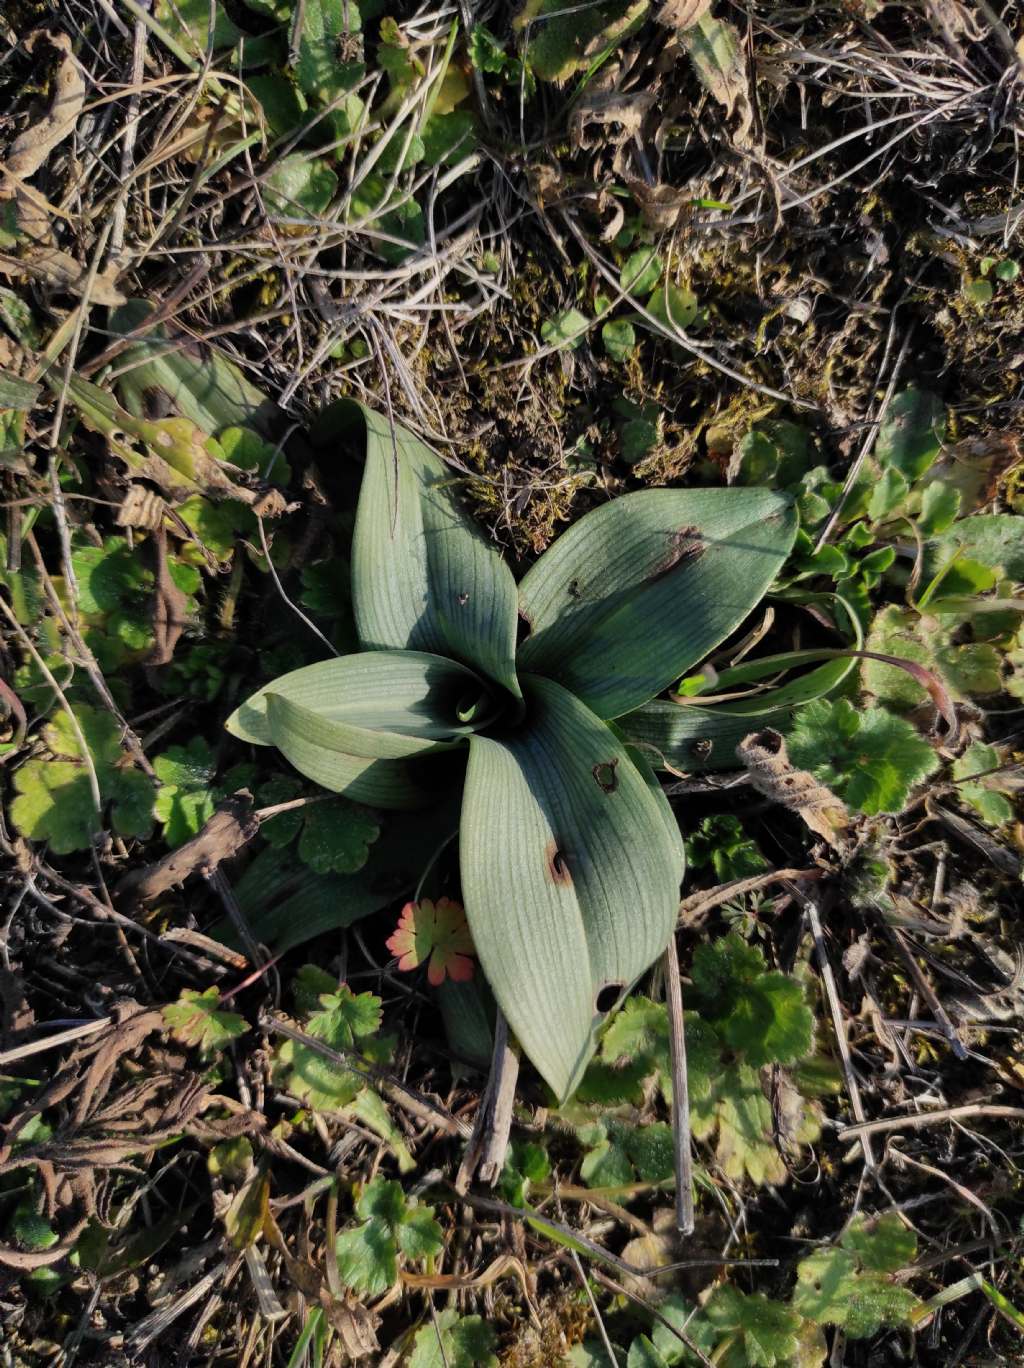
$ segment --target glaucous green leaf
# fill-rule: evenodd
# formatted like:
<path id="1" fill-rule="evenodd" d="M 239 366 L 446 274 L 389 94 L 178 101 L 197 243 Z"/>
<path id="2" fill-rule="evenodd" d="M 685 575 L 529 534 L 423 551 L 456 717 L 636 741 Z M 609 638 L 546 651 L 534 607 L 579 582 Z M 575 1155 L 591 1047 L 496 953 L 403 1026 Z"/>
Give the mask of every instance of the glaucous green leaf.
<path id="1" fill-rule="evenodd" d="M 471 733 L 494 710 L 485 686 L 471 670 L 454 661 L 420 651 L 380 650 L 329 659 L 285 674 L 258 690 L 230 716 L 225 726 L 234 735 L 257 746 L 274 744 L 268 713 L 268 698 L 272 696 L 295 704 L 315 715 L 323 725 L 323 745 L 368 758 L 396 759 L 432 749 Z"/>
<path id="2" fill-rule="evenodd" d="M 787 496 L 755 489 L 639 490 L 594 509 L 561 536 L 531 569 L 520 584 L 520 608 L 531 629 L 518 654 L 521 668 L 556 679 L 602 718 L 617 717 L 641 706 L 718 645 L 755 608 L 788 554 L 796 533 L 796 515 Z"/>
<path id="3" fill-rule="evenodd" d="M 431 652 L 459 660 L 519 697 L 514 661 L 518 604 L 513 577 L 498 553 L 463 510 L 456 496 L 457 473 L 408 430 L 366 407 L 348 402 L 331 407 L 320 428 L 333 433 L 360 415 L 365 434 L 366 457 L 352 546 L 352 578 L 355 622 L 364 647 L 375 651 L 393 649 Z"/>
<path id="4" fill-rule="evenodd" d="M 478 955 L 496 998 L 525 1052 L 560 1099 L 572 1093 L 595 1047 L 595 1031 L 625 991 L 664 948 L 674 924 L 683 865 L 679 840 L 673 840 L 661 809 L 618 739 L 576 698 L 549 680 L 531 678 L 527 690 L 527 719 L 500 739 L 476 736 L 471 740 L 461 828 L 461 872 L 466 910 Z"/>
<path id="5" fill-rule="evenodd" d="M 736 747 L 744 737 L 766 725 L 786 733 L 798 706 L 826 695 L 850 672 L 856 661 L 833 660 L 778 688 L 753 695 L 749 701 L 709 706 L 655 700 L 619 719 L 618 725 L 630 739 L 643 746 L 647 759 L 658 768 L 667 766 L 688 771 L 737 768 Z"/>
<path id="6" fill-rule="evenodd" d="M 264 179 L 264 202 L 271 215 L 288 218 L 319 215 L 323 213 L 337 190 L 338 178 L 325 160 L 313 157 L 303 152 L 295 152 L 276 161 Z"/>

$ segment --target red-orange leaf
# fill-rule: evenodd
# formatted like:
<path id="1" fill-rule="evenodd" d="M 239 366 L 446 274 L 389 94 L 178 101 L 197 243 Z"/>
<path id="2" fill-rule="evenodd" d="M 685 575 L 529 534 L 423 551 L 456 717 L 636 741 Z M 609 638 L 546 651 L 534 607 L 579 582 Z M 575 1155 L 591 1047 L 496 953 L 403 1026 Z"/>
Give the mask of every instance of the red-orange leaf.
<path id="1" fill-rule="evenodd" d="M 408 972 L 429 960 L 428 981 L 433 986 L 439 986 L 447 976 L 457 983 L 472 979 L 474 968 L 471 956 L 475 953 L 472 939 L 462 906 L 449 898 L 441 898 L 436 903 L 428 899 L 407 903 L 403 909 L 396 930 L 385 944 L 398 958 L 398 969 Z"/>

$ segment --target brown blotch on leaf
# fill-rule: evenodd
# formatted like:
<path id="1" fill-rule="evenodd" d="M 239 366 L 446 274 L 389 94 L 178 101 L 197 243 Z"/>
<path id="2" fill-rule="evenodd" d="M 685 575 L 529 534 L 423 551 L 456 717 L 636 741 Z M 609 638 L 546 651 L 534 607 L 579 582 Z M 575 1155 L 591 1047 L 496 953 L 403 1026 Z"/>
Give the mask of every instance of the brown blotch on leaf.
<path id="1" fill-rule="evenodd" d="M 654 567 L 646 578 L 648 583 L 656 582 L 683 564 L 695 562 L 703 555 L 707 548 L 698 528 L 690 526 L 677 529 L 670 534 L 668 539 L 669 545 L 665 556 Z"/>
<path id="2" fill-rule="evenodd" d="M 557 885 L 566 886 L 572 886 L 572 876 L 564 852 L 560 849 L 555 841 L 550 841 L 547 846 L 546 853 L 547 872 L 550 880 Z"/>
<path id="3" fill-rule="evenodd" d="M 617 772 L 618 758 L 609 761 L 596 763 L 592 768 L 593 775 L 598 785 L 605 794 L 614 793 L 618 786 L 618 777 Z"/>

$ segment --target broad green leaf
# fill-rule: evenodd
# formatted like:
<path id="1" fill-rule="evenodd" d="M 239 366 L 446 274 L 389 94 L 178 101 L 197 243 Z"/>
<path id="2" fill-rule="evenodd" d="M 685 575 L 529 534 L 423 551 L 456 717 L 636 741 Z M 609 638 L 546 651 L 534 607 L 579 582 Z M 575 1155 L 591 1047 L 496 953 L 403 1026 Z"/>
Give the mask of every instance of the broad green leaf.
<path id="1" fill-rule="evenodd" d="M 629 356 L 636 343 L 636 335 L 633 327 L 627 320 L 613 320 L 604 324 L 601 331 L 602 340 L 607 353 L 615 362 L 622 362 Z"/>
<path id="2" fill-rule="evenodd" d="M 699 310 L 697 296 L 689 289 L 667 281 L 651 293 L 646 304 L 646 311 L 667 327 L 673 327 L 684 331 L 691 326 L 697 317 Z"/>
<path id="3" fill-rule="evenodd" d="M 945 437 L 946 427 L 945 407 L 939 397 L 911 386 L 894 397 L 879 428 L 875 449 L 875 456 L 883 468 L 894 468 L 910 482 L 917 480 L 927 471 L 938 455 Z"/>
<path id="4" fill-rule="evenodd" d="M 420 651 L 379 650 L 321 661 L 283 675 L 261 688 L 234 712 L 225 725 L 232 734 L 257 746 L 274 744 L 267 713 L 269 695 L 296 704 L 317 717 L 323 728 L 323 745 L 368 758 L 396 759 L 435 749 L 472 732 L 493 710 L 486 688 L 472 671 L 449 659 Z"/>
<path id="5" fill-rule="evenodd" d="M 781 1303 L 770 1300 L 761 1293 L 745 1294 L 736 1288 L 726 1285 L 717 1288 L 704 1309 L 704 1315 L 720 1333 L 742 1337 L 748 1368 L 784 1368 L 796 1351 L 799 1317 Z"/>
<path id="6" fill-rule="evenodd" d="M 295 152 L 276 161 L 264 180 L 264 200 L 268 212 L 274 216 L 290 218 L 323 214 L 337 190 L 338 178 L 325 160 L 312 157 L 306 153 Z"/>
<path id="7" fill-rule="evenodd" d="M 593 1187 L 616 1187 L 636 1182 L 666 1182 L 674 1176 L 674 1149 L 671 1126 L 658 1122 L 635 1126 L 608 1116 L 578 1130 L 579 1139 L 589 1149 L 582 1162 L 580 1172 L 584 1182 Z"/>
<path id="8" fill-rule="evenodd" d="M 88 769 L 68 713 L 62 709 L 41 734 L 49 754 L 29 759 L 16 770 L 13 777 L 15 796 L 10 803 L 10 819 L 18 831 L 29 839 L 48 842 L 53 853 L 62 854 L 89 847 L 92 837 L 104 827 L 104 813 L 96 813 Z M 95 769 L 101 802 L 110 812 L 110 824 L 118 834 L 127 837 L 147 835 L 151 829 L 155 790 L 149 777 L 127 763 L 120 744 L 120 730 L 114 718 L 103 709 L 83 704 L 74 710 Z"/>
<path id="9" fill-rule="evenodd" d="M 413 890 L 421 874 L 444 841 L 453 835 L 458 825 L 458 804 L 447 801 L 427 811 L 389 814 L 377 841 L 371 846 L 366 864 L 356 873 L 319 875 L 299 861 L 294 852 L 271 847 L 258 854 L 237 883 L 235 893 L 255 937 L 281 952 L 327 931 L 336 931 L 380 910 Z M 216 925 L 213 933 L 231 945 L 238 942 L 229 922 Z"/>
<path id="10" fill-rule="evenodd" d="M 493 1330 L 480 1316 L 460 1316 L 457 1310 L 449 1308 L 436 1313 L 436 1320 L 426 1322 L 416 1333 L 408 1368 L 498 1368 L 498 1359 L 495 1353 L 497 1340 Z"/>
<path id="11" fill-rule="evenodd" d="M 861 1215 L 856 1216 L 840 1240 L 843 1246 L 857 1256 L 864 1268 L 882 1272 L 895 1272 L 911 1265 L 917 1253 L 917 1240 L 914 1231 L 906 1225 L 897 1212 L 890 1210 L 873 1222 L 869 1222 Z"/>
<path id="12" fill-rule="evenodd" d="M 636 296 L 650 293 L 656 286 L 663 270 L 663 260 L 652 247 L 643 247 L 632 253 L 620 272 L 619 282 L 621 289 Z"/>
<path id="13" fill-rule="evenodd" d="M 385 1291 L 397 1280 L 399 1250 L 412 1261 L 438 1255 L 443 1247 L 442 1231 L 434 1218 L 432 1207 L 408 1201 L 399 1182 L 377 1178 L 365 1187 L 356 1204 L 356 1213 L 365 1223 L 353 1230 L 343 1231 L 337 1236 L 336 1253 L 342 1282 L 369 1297 Z"/>
<path id="14" fill-rule="evenodd" d="M 328 747 L 328 743 L 342 725 L 326 722 L 314 711 L 270 692 L 267 696 L 267 719 L 273 743 L 299 772 L 324 788 L 358 802 L 377 807 L 402 809 L 420 806 L 429 800 L 429 791 L 422 788 L 404 761 L 392 759 L 375 759 Z"/>
<path id="15" fill-rule="evenodd" d="M 956 782 L 956 793 L 962 801 L 970 804 L 990 826 L 997 827 L 1012 819 L 1014 812 L 1012 801 L 1000 790 L 1004 783 L 1012 791 L 1013 780 L 1006 779 L 998 772 L 1002 763 L 998 750 L 993 746 L 974 741 L 963 755 L 954 762 L 951 775 Z M 981 779 L 974 782 L 966 782 L 976 775 L 982 775 Z"/>
<path id="16" fill-rule="evenodd" d="M 518 651 L 521 668 L 556 679 L 601 717 L 614 718 L 641 706 L 718 645 L 757 605 L 784 561 L 796 534 L 796 517 L 788 497 L 770 491 L 747 489 L 644 490 L 622 496 L 589 513 L 558 539 L 525 576 L 520 586 L 520 605 L 532 632 Z"/>
<path id="17" fill-rule="evenodd" d="M 214 812 L 217 796 L 213 788 L 215 769 L 214 758 L 209 746 L 202 737 L 195 737 L 185 746 L 173 746 L 154 760 L 153 767 L 162 785 L 156 796 L 154 811 L 156 818 L 162 823 L 164 838 L 170 846 L 178 846 L 196 834 Z"/>
<path id="18" fill-rule="evenodd" d="M 331 659 L 281 676 L 252 695 L 226 722 L 229 732 L 256 745 L 276 745 L 297 770 L 322 786 L 358 802 L 387 808 L 420 806 L 428 797 L 402 760 L 449 748 L 490 715 L 492 704 L 486 688 L 470 670 L 453 661 L 419 652 L 382 650 Z"/>
<path id="19" fill-rule="evenodd" d="M 370 848 L 379 835 L 380 828 L 373 814 L 365 808 L 346 803 L 323 803 L 312 805 L 307 812 L 298 846 L 298 853 L 303 862 L 320 874 L 356 872 L 366 864 Z"/>
<path id="20" fill-rule="evenodd" d="M 923 582 L 940 566 L 948 562 L 958 550 L 969 559 L 1001 572 L 1005 577 L 1018 582 L 1024 581 L 1024 517 L 1008 514 L 980 514 L 960 519 L 930 545 L 926 559 Z"/>
<path id="21" fill-rule="evenodd" d="M 117 390 L 126 409 L 137 417 L 162 417 L 169 413 L 187 418 L 208 436 L 215 436 L 225 427 L 246 426 L 268 435 L 279 408 L 251 383 L 240 368 L 215 350 L 186 337 L 167 338 L 164 329 L 156 328 L 128 346 L 117 362 Z M 147 301 L 133 299 L 112 313 L 110 327 L 115 334 L 125 334 L 145 322 L 154 307 Z"/>
<path id="22" fill-rule="evenodd" d="M 541 325 L 540 333 L 542 342 L 549 347 L 576 349 L 590 325 L 590 320 L 577 309 L 570 309 L 556 315 Z"/>
<path id="23" fill-rule="evenodd" d="M 866 644 L 869 651 L 895 656 L 924 666 L 938 675 L 955 700 L 997 694 L 1001 687 L 1001 663 L 999 650 L 988 641 L 975 639 L 978 634 L 968 611 L 952 617 L 926 616 L 890 603 L 872 621 Z M 865 660 L 861 666 L 865 687 L 881 703 L 898 712 L 905 712 L 928 702 L 928 692 L 905 670 L 874 660 Z M 967 641 L 957 639 L 956 628 L 970 625 Z"/>
<path id="24" fill-rule="evenodd" d="M 809 1054 L 813 1043 L 813 1016 L 798 982 L 788 975 L 768 969 L 762 951 L 733 932 L 711 944 L 701 944 L 695 949 L 691 973 L 696 1003 L 703 1017 L 713 1025 L 718 1036 L 749 1065 L 760 1066 L 769 1063 L 794 1063 Z"/>
<path id="25" fill-rule="evenodd" d="M 162 1010 L 165 1023 L 172 1035 L 183 1044 L 196 1047 L 204 1055 L 215 1054 L 250 1028 L 237 1013 L 219 1010 L 220 994 L 216 987 L 201 991 L 183 989 L 177 1002 L 166 1005 Z"/>
<path id="26" fill-rule="evenodd" d="M 894 1211 L 869 1224 L 863 1216 L 857 1216 L 841 1239 L 841 1247 L 818 1249 L 798 1265 L 793 1309 L 816 1323 L 840 1325 L 852 1339 L 874 1335 L 884 1324 L 906 1324 L 919 1301 L 913 1293 L 893 1281 L 891 1275 L 912 1263 L 916 1253 L 916 1238 Z"/>
<path id="27" fill-rule="evenodd" d="M 517 604 L 514 580 L 495 549 L 464 512 L 455 494 L 458 474 L 410 432 L 367 407 L 349 402 L 332 408 L 324 421 L 329 431 L 360 414 L 365 432 L 366 456 L 352 548 L 352 572 L 355 620 L 363 647 L 376 651 L 391 649 L 426 651 L 460 660 L 519 697 L 514 661 L 517 626 Z"/>
<path id="28" fill-rule="evenodd" d="M 217 49 L 231 46 L 242 36 L 241 31 L 229 16 L 223 3 L 210 4 L 210 0 L 157 0 L 155 16 L 185 47 L 201 58 L 205 58 L 208 48 Z"/>
<path id="29" fill-rule="evenodd" d="M 641 0 L 611 0 L 579 10 L 567 11 L 562 0 L 531 0 L 516 17 L 515 26 L 524 30 L 527 39 L 526 64 L 537 76 L 547 81 L 563 81 L 583 67 L 590 66 L 606 50 L 614 49 L 622 40 L 646 16 L 648 5 Z"/>
<path id="30" fill-rule="evenodd" d="M 795 767 L 808 770 L 851 807 L 868 814 L 901 812 L 913 786 L 933 772 L 939 763 L 934 750 L 906 721 L 879 708 L 856 709 L 848 699 L 812 702 L 799 714 L 789 738 L 789 755 Z"/>
<path id="31" fill-rule="evenodd" d="M 594 1050 L 596 1029 L 622 994 L 663 950 L 675 921 L 683 864 L 679 839 L 673 840 L 662 810 L 618 739 L 582 703 L 552 681 L 529 679 L 527 721 L 500 740 L 476 736 L 471 740 L 461 828 L 461 872 L 466 911 L 482 967 L 498 1002 L 528 1056 L 560 1099 L 571 1094 Z"/>
<path id="32" fill-rule="evenodd" d="M 684 1344 L 669 1326 L 678 1330 L 706 1356 L 711 1356 L 720 1341 L 719 1333 L 701 1312 L 678 1293 L 671 1293 L 658 1307 L 662 1320 L 670 1322 L 668 1326 L 660 1321 L 654 1325 L 651 1338 L 654 1345 L 670 1368 L 682 1365 L 686 1368 L 694 1368 L 700 1361 Z"/>
<path id="33" fill-rule="evenodd" d="M 753 695 L 749 701 L 709 706 L 655 700 L 619 719 L 619 726 L 630 739 L 643 747 L 648 760 L 658 768 L 670 767 L 687 771 L 737 768 L 736 747 L 751 732 L 767 726 L 786 733 L 799 706 L 829 694 L 855 666 L 857 661 L 836 659 L 778 688 Z"/>
<path id="34" fill-rule="evenodd" d="M 633 1341 L 630 1347 L 627 1360 L 627 1368 L 669 1368 L 668 1363 L 647 1335 L 642 1335 Z"/>

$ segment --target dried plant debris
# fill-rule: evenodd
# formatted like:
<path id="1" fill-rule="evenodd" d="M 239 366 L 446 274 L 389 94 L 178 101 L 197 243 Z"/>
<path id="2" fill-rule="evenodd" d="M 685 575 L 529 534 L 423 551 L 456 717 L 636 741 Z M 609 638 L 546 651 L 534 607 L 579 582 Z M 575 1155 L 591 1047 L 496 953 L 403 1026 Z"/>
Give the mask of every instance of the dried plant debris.
<path id="1" fill-rule="evenodd" d="M 1024 1357 L 1021 1196 L 1024 549 L 1021 19 L 1013 5 L 855 0 L 787 6 L 763 0 L 521 0 L 516 6 L 382 6 L 373 0 L 169 0 L 127 5 L 11 1 L 0 21 L 0 1355 L 16 1368 L 379 1364 L 384 1368 L 886 1368 L 1019 1363 Z M 431 735 L 435 686 L 408 707 L 386 686 L 360 702 L 350 682 L 295 700 L 293 680 L 385 654 L 413 649 L 441 694 L 446 730 Z M 529 785 L 518 755 L 544 710 L 543 687 L 587 690 L 566 740 L 535 742 Z M 643 900 L 621 875 L 664 873 L 660 936 L 640 965 Z M 539 981 L 560 1010 L 586 971 L 573 1042 L 526 1002 Z M 482 750 L 508 766 L 484 821 L 466 834 Z M 285 744 L 223 726 L 256 693 Z M 529 810 L 537 881 L 525 891 L 510 855 Z M 472 632 L 498 603 L 504 653 L 480 662 Z M 618 889 L 556 974 L 557 937 Z M 779 550 L 757 612 L 747 571 L 769 541 Z M 573 1085 L 553 1091 L 531 1060 L 568 1056 Z M 411 545 L 425 566 L 422 593 L 399 592 Z M 632 804 L 647 815 L 628 840 L 606 816 Z M 770 501 L 737 531 L 722 519 L 737 501 Z M 643 501 L 683 511 L 639 534 Z M 475 547 L 472 577 L 451 550 L 456 525 Z M 665 664 L 640 692 L 633 648 Z M 601 825 L 597 844 L 571 818 L 581 802 Z M 501 951 L 473 931 L 484 898 Z M 568 566 L 545 597 L 540 557 Z M 383 588 L 367 621 L 368 556 Z M 597 552 L 586 529 L 620 519 Z M 377 479 L 372 531 L 359 491 Z M 489 873 L 467 878 L 473 842 Z"/>

